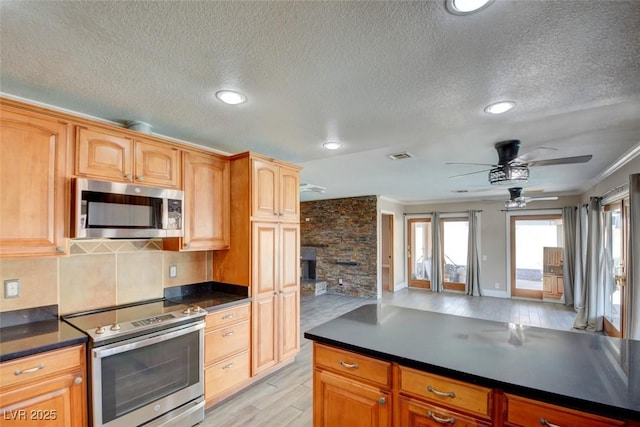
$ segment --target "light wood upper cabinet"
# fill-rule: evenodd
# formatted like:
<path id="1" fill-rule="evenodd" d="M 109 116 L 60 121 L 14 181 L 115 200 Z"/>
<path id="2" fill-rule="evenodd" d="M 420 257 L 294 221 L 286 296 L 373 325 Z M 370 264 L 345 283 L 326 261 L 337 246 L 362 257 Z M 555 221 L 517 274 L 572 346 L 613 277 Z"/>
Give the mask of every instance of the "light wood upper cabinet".
<path id="1" fill-rule="evenodd" d="M 65 254 L 67 250 L 67 240 L 65 234 L 68 211 L 69 189 L 66 181 L 69 150 L 68 123 L 39 114 L 0 106 L 0 257 L 40 256 Z"/>
<path id="2" fill-rule="evenodd" d="M 0 419 L 9 426 L 24 426 L 43 425 L 55 427 L 84 427 L 88 425 L 85 355 L 84 346 L 76 346 L 35 355 L 0 364 Z M 18 376 L 15 372 L 24 372 Z"/>
<path id="3" fill-rule="evenodd" d="M 134 182 L 142 185 L 157 186 L 168 188 L 180 188 L 180 150 L 168 144 L 153 143 L 142 139 L 134 139 L 114 131 L 77 126 L 76 131 L 76 175 L 102 180 L 121 182 Z"/>
<path id="4" fill-rule="evenodd" d="M 180 152 L 177 148 L 166 145 L 162 146 L 158 144 L 154 144 L 135 139 L 135 165 L 134 180 L 139 183 L 146 185 L 155 185 L 164 187 L 179 188 L 180 164 Z"/>
<path id="5" fill-rule="evenodd" d="M 256 219 L 266 219 L 282 221 L 299 221 L 299 171 L 270 161 L 253 157 L 252 162 L 252 217 Z"/>
<path id="6" fill-rule="evenodd" d="M 228 249 L 230 240 L 230 172 L 229 161 L 219 156 L 190 152 L 185 152 L 183 165 L 185 202 L 184 216 L 184 237 L 179 239 L 165 239 L 165 250 L 211 250 Z"/>

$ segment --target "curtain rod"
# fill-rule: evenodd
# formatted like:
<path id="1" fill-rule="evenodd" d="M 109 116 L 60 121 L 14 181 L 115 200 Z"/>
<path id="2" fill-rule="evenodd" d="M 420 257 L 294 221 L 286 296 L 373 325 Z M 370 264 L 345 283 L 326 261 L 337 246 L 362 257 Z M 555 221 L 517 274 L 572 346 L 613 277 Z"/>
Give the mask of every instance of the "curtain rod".
<path id="1" fill-rule="evenodd" d="M 557 207 L 555 208 L 538 208 L 528 209 L 530 208 L 524 209 L 502 209 L 499 211 L 504 212 L 523 212 L 523 213 L 535 211 L 541 211 L 558 210 L 562 211 L 562 207 Z"/>
<path id="2" fill-rule="evenodd" d="M 437 212 L 418 212 L 414 213 L 412 212 L 410 213 L 403 213 L 403 215 L 432 215 Z M 465 210 L 467 211 L 460 211 L 442 212 L 438 212 L 436 213 L 443 214 L 468 214 L 470 210 Z M 483 212 L 483 210 L 475 210 L 475 212 Z"/>

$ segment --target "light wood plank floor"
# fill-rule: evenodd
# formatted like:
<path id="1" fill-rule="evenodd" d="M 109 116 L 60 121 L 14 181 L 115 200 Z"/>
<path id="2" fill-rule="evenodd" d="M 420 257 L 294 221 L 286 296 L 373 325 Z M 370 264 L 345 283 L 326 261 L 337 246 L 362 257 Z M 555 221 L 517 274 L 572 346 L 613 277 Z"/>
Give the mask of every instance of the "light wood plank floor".
<path id="1" fill-rule="evenodd" d="M 208 411 L 201 426 L 213 427 L 312 427 L 312 349 L 311 342 L 301 337 L 301 351 L 293 363 Z M 576 313 L 560 304 L 486 297 L 470 297 L 465 295 L 448 293 L 434 294 L 429 291 L 414 289 L 404 289 L 394 293 L 384 293 L 381 303 L 477 318 L 516 323 L 547 328 L 570 330 Z M 318 296 L 302 295 L 301 300 L 301 333 L 364 304 L 376 303 L 376 299 L 362 299 L 326 294 Z"/>

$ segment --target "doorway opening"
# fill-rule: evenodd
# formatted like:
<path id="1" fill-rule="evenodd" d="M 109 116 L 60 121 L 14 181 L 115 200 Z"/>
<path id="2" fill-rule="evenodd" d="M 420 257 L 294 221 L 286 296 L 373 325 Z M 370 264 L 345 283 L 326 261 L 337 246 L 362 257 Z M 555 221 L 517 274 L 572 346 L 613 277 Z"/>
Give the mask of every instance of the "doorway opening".
<path id="1" fill-rule="evenodd" d="M 394 216 L 391 214 L 385 214 L 383 213 L 381 217 L 381 268 L 381 274 L 382 290 L 385 291 L 394 292 L 394 271 L 393 267 L 394 263 L 394 253 L 393 249 L 394 235 L 393 224 Z"/>

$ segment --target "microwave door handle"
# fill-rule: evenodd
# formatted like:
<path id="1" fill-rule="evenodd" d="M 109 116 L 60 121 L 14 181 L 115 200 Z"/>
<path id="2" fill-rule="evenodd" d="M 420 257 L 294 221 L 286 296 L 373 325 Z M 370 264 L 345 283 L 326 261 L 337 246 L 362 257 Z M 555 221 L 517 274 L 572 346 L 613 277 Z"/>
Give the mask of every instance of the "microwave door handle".
<path id="1" fill-rule="evenodd" d="M 144 339 L 134 338 L 128 341 L 117 343 L 103 347 L 93 348 L 93 358 L 102 358 L 152 345 L 200 330 L 203 330 L 205 326 L 204 322 L 199 322 L 197 324 L 171 332 L 164 331 L 160 334 L 149 338 Z"/>
<path id="2" fill-rule="evenodd" d="M 161 229 L 166 230 L 168 229 L 168 223 L 169 225 L 168 216 L 168 211 L 169 203 L 168 199 L 164 198 L 166 199 L 162 199 L 161 205 L 162 213 L 162 223 L 160 227 Z"/>

